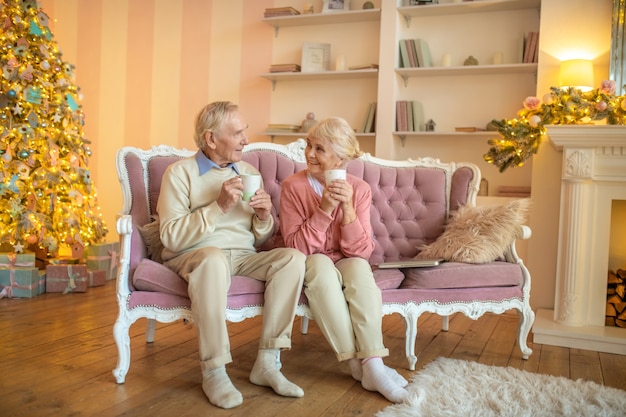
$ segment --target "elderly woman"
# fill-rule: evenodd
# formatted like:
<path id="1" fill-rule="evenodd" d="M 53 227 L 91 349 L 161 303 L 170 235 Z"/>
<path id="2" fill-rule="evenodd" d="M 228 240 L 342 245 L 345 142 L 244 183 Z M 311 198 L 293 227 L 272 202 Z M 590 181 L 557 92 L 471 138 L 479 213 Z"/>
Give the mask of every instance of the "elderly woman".
<path id="1" fill-rule="evenodd" d="M 340 361 L 347 360 L 353 377 L 367 390 L 377 391 L 393 402 L 401 402 L 407 395 L 405 388 L 407 382 L 399 373 L 383 364 L 382 358 L 390 353 L 383 345 L 382 328 L 382 298 L 368 261 L 374 249 L 370 219 L 371 189 L 367 183 L 352 175 L 327 183 L 325 177 L 326 171 L 346 168 L 348 162 L 362 154 L 352 128 L 342 118 L 329 118 L 319 122 L 308 131 L 305 153 L 307 169 L 290 176 L 282 184 L 280 211 L 281 230 L 287 246 L 298 249 L 307 255 L 304 288 L 314 318 Z"/>

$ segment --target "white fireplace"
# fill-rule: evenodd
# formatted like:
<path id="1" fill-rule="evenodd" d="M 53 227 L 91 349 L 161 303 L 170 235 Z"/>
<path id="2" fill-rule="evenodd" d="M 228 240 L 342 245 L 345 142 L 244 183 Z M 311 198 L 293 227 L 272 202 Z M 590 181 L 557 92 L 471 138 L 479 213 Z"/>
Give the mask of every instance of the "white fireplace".
<path id="1" fill-rule="evenodd" d="M 535 343 L 622 354 L 626 354 L 626 329 L 605 325 L 607 280 L 611 221 L 611 209 L 613 200 L 626 200 L 626 127 L 606 125 L 564 125 L 547 127 L 547 132 L 553 145 L 563 152 L 561 183 L 560 214 L 554 310 L 538 310 L 533 330 Z"/>

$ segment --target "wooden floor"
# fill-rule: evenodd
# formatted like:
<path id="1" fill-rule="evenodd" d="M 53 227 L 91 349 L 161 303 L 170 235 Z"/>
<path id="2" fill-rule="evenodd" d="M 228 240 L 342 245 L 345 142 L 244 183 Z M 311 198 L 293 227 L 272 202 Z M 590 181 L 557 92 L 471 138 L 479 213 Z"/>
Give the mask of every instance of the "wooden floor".
<path id="1" fill-rule="evenodd" d="M 195 331 L 192 326 L 184 323 L 158 324 L 155 343 L 145 344 L 145 320 L 138 321 L 131 329 L 131 366 L 124 385 L 117 385 L 110 371 L 116 366 L 117 352 L 112 335 L 112 327 L 117 315 L 114 281 L 108 281 L 106 286 L 93 288 L 82 294 L 46 294 L 30 299 L 0 299 L 0 416 L 128 416 L 139 417 L 178 416 L 372 416 L 389 404 L 381 395 L 366 391 L 349 376 L 346 365 L 338 364 L 315 323 L 311 322 L 308 335 L 301 335 L 299 318 L 294 324 L 293 347 L 282 354 L 283 373 L 305 390 L 305 397 L 298 399 L 276 396 L 269 388 L 254 386 L 247 379 L 256 354 L 261 318 L 229 324 L 234 362 L 226 367 L 229 375 L 244 397 L 243 406 L 230 410 L 221 410 L 211 405 L 202 392 Z M 417 345 L 418 369 L 440 356 L 469 360 L 499 366 L 510 366 L 532 372 L 590 380 L 626 390 L 626 356 L 541 345 L 531 345 L 534 351 L 529 361 L 522 360 L 515 339 L 517 314 L 511 313 L 498 316 L 489 314 L 475 321 L 458 314 L 451 318 L 449 332 L 440 331 L 441 319 L 427 313 L 420 317 Z M 404 323 L 398 315 L 385 316 L 383 323 L 385 343 L 392 353 L 385 362 L 410 378 L 404 353 Z"/>

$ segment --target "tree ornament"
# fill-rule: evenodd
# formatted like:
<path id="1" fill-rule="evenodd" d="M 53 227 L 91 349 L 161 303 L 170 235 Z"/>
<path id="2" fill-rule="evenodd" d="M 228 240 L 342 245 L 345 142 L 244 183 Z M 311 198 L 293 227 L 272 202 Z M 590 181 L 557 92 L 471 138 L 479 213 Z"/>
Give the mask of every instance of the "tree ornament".
<path id="1" fill-rule="evenodd" d="M 28 159 L 29 155 L 29 154 L 28 150 L 20 150 L 17 154 L 18 158 L 22 160 L 24 160 Z"/>

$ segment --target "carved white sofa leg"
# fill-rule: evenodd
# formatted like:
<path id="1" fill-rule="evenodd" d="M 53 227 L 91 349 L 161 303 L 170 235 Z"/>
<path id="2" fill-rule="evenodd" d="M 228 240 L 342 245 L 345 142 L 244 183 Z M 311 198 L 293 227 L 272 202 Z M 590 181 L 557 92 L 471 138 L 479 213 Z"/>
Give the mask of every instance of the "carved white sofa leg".
<path id="1" fill-rule="evenodd" d="M 524 360 L 528 360 L 533 350 L 529 348 L 527 344 L 527 339 L 535 318 L 535 314 L 530 307 L 521 310 L 518 311 L 519 318 L 518 339 L 519 346 L 522 353 L 522 357 Z"/>
<path id="2" fill-rule="evenodd" d="M 122 317 L 118 317 L 113 328 L 113 334 L 118 350 L 118 360 L 116 368 L 112 372 L 118 384 L 123 384 L 125 381 L 125 377 L 128 372 L 130 363 L 130 342 L 129 331 L 130 323 Z"/>
<path id="3" fill-rule="evenodd" d="M 146 342 L 149 343 L 153 343 L 154 341 L 155 332 L 156 326 L 156 320 L 154 319 L 147 319 L 146 334 Z"/>
<path id="4" fill-rule="evenodd" d="M 442 330 L 447 332 L 449 329 L 449 316 L 442 316 Z"/>
<path id="5" fill-rule="evenodd" d="M 409 363 L 409 369 L 414 372 L 416 365 L 417 361 L 417 357 L 415 354 L 415 348 L 417 333 L 417 329 L 418 315 L 414 313 L 410 313 L 402 315 L 404 319 L 405 325 L 405 352 L 407 359 Z"/>
<path id="6" fill-rule="evenodd" d="M 306 334 L 308 333 L 309 319 L 308 317 L 304 316 L 302 316 L 301 325 L 301 332 L 302 334 Z"/>

